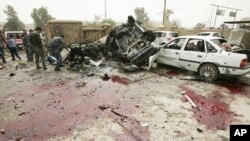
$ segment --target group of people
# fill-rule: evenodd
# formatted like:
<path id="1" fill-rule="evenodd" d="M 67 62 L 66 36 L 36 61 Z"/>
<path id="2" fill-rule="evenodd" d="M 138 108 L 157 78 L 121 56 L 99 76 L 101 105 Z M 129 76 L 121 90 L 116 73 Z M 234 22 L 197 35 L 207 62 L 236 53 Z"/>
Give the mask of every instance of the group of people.
<path id="1" fill-rule="evenodd" d="M 23 31 L 23 37 L 22 35 L 23 44 L 25 48 L 26 58 L 27 56 L 27 61 L 31 61 L 33 62 L 34 55 L 35 57 L 35 62 L 37 71 L 38 70 L 42 68 L 45 70 L 47 69 L 46 64 L 46 59 L 48 54 L 56 58 L 57 62 L 55 67 L 55 71 L 59 71 L 62 66 L 63 66 L 61 52 L 66 45 L 63 39 L 64 39 L 64 34 L 59 37 L 54 37 L 47 47 L 41 35 L 42 31 L 41 27 L 36 27 L 34 30 L 30 29 L 28 34 L 26 30 Z M 6 41 L 1 31 L 0 32 L 0 56 L 2 59 L 3 63 L 7 63 L 6 62 L 4 55 L 4 48 L 7 49 L 7 48 L 10 50 L 13 62 L 15 60 L 15 56 L 19 58 L 20 61 L 22 59 L 21 58 L 17 51 L 17 48 L 14 37 L 13 35 L 10 35 L 8 40 Z M 39 62 L 43 63 L 42 64 L 42 67 L 41 67 Z"/>

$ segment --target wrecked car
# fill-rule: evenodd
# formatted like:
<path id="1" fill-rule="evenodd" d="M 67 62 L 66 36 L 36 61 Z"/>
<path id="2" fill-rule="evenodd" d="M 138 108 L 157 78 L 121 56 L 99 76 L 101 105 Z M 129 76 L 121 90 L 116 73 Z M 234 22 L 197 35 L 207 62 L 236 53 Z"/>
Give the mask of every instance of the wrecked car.
<path id="1" fill-rule="evenodd" d="M 156 38 L 153 32 L 149 30 L 147 30 L 137 21 L 131 16 L 128 16 L 128 18 L 127 23 L 125 23 L 115 28 L 108 34 L 106 42 L 106 46 L 110 47 L 109 48 L 110 53 L 111 52 L 113 56 L 117 58 L 123 62 L 130 64 L 133 64 L 140 67 L 143 66 L 148 65 L 150 64 L 149 60 L 150 56 L 152 56 L 156 54 L 160 50 L 159 46 L 155 45 L 153 42 Z M 153 61 L 152 59 L 151 62 Z"/>
<path id="2" fill-rule="evenodd" d="M 228 52 L 215 43 L 218 42 L 218 37 L 200 36 L 181 36 L 166 44 L 157 59 L 157 62 L 160 63 L 188 70 L 196 72 L 201 76 L 201 78 L 207 82 L 213 82 L 217 80 L 221 75 L 229 75 L 240 76 L 246 74 L 250 72 L 250 66 L 248 63 L 246 55 L 232 52 Z"/>
<path id="3" fill-rule="evenodd" d="M 87 65 L 91 63 L 92 64 L 96 66 L 97 66 L 101 65 L 97 62 L 94 61 L 98 60 L 102 60 L 103 62 L 103 57 L 108 55 L 108 49 L 103 43 L 99 42 L 91 43 L 80 42 L 82 43 L 77 43 L 69 45 L 68 50 L 69 52 L 67 56 L 64 60 L 63 62 L 67 64 L 67 68 L 75 68 L 76 70 L 76 67 L 78 71 L 83 63 Z"/>
<path id="4" fill-rule="evenodd" d="M 81 43 L 71 44 L 69 54 L 66 58 L 64 62 L 68 62 L 68 67 L 73 67 L 78 64 L 79 65 L 84 62 L 86 65 L 86 61 L 90 60 L 89 58 L 93 59 L 92 64 L 97 64 L 93 60 L 99 60 L 103 57 L 105 57 L 111 54 L 111 57 L 116 58 L 120 61 L 127 65 L 121 67 L 129 71 L 137 70 L 131 68 L 141 67 L 147 70 L 149 70 L 158 56 L 161 48 L 154 43 L 155 38 L 156 38 L 153 32 L 144 28 L 139 22 L 135 20 L 132 16 L 128 16 L 128 22 L 114 28 L 108 35 L 104 43 L 100 42 L 88 43 Z"/>

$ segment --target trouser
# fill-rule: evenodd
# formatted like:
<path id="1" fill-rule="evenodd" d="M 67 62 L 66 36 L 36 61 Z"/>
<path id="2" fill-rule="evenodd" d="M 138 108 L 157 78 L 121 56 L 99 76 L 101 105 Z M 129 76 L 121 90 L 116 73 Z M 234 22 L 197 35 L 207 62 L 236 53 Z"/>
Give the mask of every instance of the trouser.
<path id="1" fill-rule="evenodd" d="M 21 58 L 18 53 L 17 50 L 17 48 L 15 47 L 11 47 L 9 48 L 11 53 L 12 59 L 13 60 L 15 60 L 15 56 L 19 58 L 20 61 L 21 59 Z"/>
<path id="2" fill-rule="evenodd" d="M 33 46 L 35 57 L 35 61 L 37 70 L 39 67 L 40 69 L 39 63 L 39 59 L 41 59 L 42 64 L 43 68 L 46 68 L 45 61 L 46 57 L 45 59 L 45 52 L 44 48 L 34 47 Z"/>
<path id="3" fill-rule="evenodd" d="M 2 59 L 3 63 L 7 63 L 6 62 L 4 55 L 4 51 L 3 47 L 0 47 L 0 56 Z"/>
<path id="4" fill-rule="evenodd" d="M 52 53 L 51 55 L 57 59 L 57 63 L 55 69 L 61 69 L 59 68 L 63 65 L 62 61 L 62 57 L 60 53 L 61 52 L 56 52 L 58 53 Z"/>
<path id="5" fill-rule="evenodd" d="M 33 61 L 34 52 L 31 46 L 27 45 L 26 47 L 25 45 L 25 51 L 27 59 L 27 61 Z"/>

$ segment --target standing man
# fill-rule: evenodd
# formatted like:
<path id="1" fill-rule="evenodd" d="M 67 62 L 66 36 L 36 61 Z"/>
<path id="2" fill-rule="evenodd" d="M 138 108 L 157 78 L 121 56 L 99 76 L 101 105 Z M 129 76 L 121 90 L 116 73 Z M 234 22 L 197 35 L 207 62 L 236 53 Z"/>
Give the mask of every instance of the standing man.
<path id="1" fill-rule="evenodd" d="M 20 61 L 21 59 L 21 58 L 18 53 L 17 50 L 17 48 L 15 40 L 13 35 L 11 33 L 10 37 L 7 42 L 9 48 L 11 53 L 12 59 L 12 61 L 15 61 L 15 56 L 19 58 Z"/>
<path id="2" fill-rule="evenodd" d="M 55 71 L 60 71 L 60 69 L 63 65 L 62 60 L 61 52 L 66 45 L 63 39 L 64 39 L 64 35 L 59 36 L 61 37 L 54 37 L 48 46 L 48 48 L 49 54 L 57 59 L 57 63 L 55 69 Z"/>
<path id="3" fill-rule="evenodd" d="M 23 37 L 22 35 L 23 44 L 25 47 L 25 51 L 27 59 L 27 61 L 33 61 L 33 53 L 31 57 L 30 43 L 30 39 L 29 36 L 27 32 L 27 30 L 23 30 Z M 34 30 L 30 30 L 31 32 L 29 34 Z"/>
<path id="4" fill-rule="evenodd" d="M 29 41 L 29 45 L 27 46 L 29 46 L 28 50 L 30 62 L 31 60 L 33 63 L 34 58 L 33 60 L 34 56 L 34 51 L 31 45 L 30 40 L 30 36 L 29 36 L 28 37 Z M 30 35 L 32 32 L 33 34 L 33 29 L 29 29 L 29 34 Z"/>
<path id="5" fill-rule="evenodd" d="M 35 58 L 36 68 L 37 70 L 40 69 L 42 68 L 39 66 L 39 58 L 41 58 L 43 69 L 46 70 L 47 68 L 45 64 L 45 51 L 43 47 L 42 41 L 40 35 L 40 34 L 42 30 L 40 27 L 36 27 L 35 30 L 35 32 L 34 32 L 29 35 L 30 37 L 30 42 L 35 54 Z"/>
<path id="6" fill-rule="evenodd" d="M 4 55 L 4 47 L 6 50 L 6 41 L 3 35 L 1 29 L 0 31 L 0 56 L 2 59 L 3 63 L 7 63 L 6 62 Z"/>

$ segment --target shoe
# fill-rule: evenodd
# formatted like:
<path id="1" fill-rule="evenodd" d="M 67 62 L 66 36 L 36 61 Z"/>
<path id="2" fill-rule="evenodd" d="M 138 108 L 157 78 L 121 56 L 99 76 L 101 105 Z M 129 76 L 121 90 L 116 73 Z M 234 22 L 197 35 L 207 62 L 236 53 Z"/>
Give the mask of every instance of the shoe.
<path id="1" fill-rule="evenodd" d="M 38 70 L 42 68 L 40 67 L 35 68 Z"/>
<path id="2" fill-rule="evenodd" d="M 44 67 L 43 70 L 47 70 L 47 67 Z"/>

